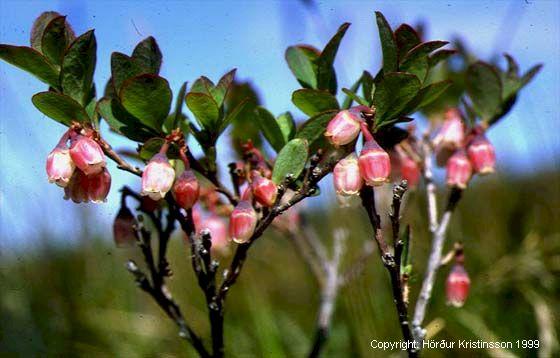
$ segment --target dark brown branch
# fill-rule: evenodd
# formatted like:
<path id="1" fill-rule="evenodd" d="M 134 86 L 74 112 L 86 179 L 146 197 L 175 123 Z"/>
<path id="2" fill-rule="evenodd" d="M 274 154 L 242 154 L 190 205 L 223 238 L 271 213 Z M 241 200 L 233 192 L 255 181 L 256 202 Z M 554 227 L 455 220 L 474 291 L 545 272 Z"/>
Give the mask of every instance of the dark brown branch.
<path id="1" fill-rule="evenodd" d="M 135 231 L 138 243 L 141 249 L 149 271 L 151 279 L 151 283 L 147 277 L 137 266 L 133 261 L 129 261 L 126 268 L 133 274 L 139 287 L 151 296 L 165 313 L 176 323 L 179 328 L 179 336 L 190 342 L 201 357 L 212 357 L 205 348 L 201 340 L 187 324 L 178 305 L 176 304 L 164 283 L 164 277 L 155 264 L 151 244 L 151 233 L 140 223 Z"/>
<path id="2" fill-rule="evenodd" d="M 100 138 L 98 142 L 106 155 L 116 163 L 119 169 L 124 170 L 133 174 L 137 176 L 142 176 L 142 171 L 138 168 L 131 165 L 118 154 L 112 148 L 105 140 Z"/>
<path id="3" fill-rule="evenodd" d="M 395 304 L 402 335 L 406 344 L 407 350 L 409 357 L 417 357 L 417 352 L 413 344 L 414 342 L 408 320 L 408 309 L 403 296 L 402 281 L 400 272 L 400 268 L 397 264 L 398 261 L 390 250 L 387 243 L 384 238 L 382 231 L 380 218 L 376 211 L 375 202 L 374 189 L 369 186 L 365 186 L 361 192 L 362 204 L 368 214 L 374 233 L 374 238 L 378 245 L 382 261 L 389 273 L 391 282 L 393 299 Z M 401 185 L 396 185 L 393 191 L 393 206 L 391 216 L 398 220 L 399 216 L 401 199 L 406 188 Z M 393 223 L 393 230 L 398 229 L 399 224 Z M 393 237 L 398 239 L 399 233 L 394 231 Z"/>

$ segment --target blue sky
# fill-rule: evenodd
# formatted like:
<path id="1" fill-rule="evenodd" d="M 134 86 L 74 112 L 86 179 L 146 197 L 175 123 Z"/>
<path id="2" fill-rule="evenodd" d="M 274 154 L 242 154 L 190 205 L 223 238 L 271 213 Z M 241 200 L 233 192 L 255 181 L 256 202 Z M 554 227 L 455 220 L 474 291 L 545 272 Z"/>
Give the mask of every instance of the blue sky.
<path id="1" fill-rule="evenodd" d="M 349 86 L 365 68 L 374 72 L 380 67 L 380 52 L 373 11 L 381 10 L 394 28 L 402 22 L 413 23 L 422 20 L 428 22 L 428 39 L 449 39 L 455 35 L 461 35 L 482 60 L 504 52 L 512 53 L 524 70 L 541 61 L 546 66 L 533 83 L 525 89 L 511 114 L 490 132 L 489 137 L 495 144 L 501 173 L 530 174 L 540 170 L 559 170 L 560 133 L 560 1 L 489 1 L 320 1 L 312 12 L 299 1 L 43 1 L 19 1 L 1 0 L 0 5 L 0 43 L 28 45 L 31 23 L 43 11 L 54 10 L 66 15 L 78 34 L 94 27 L 98 43 L 98 58 L 95 80 L 101 89 L 110 75 L 109 59 L 112 51 L 130 53 L 137 42 L 150 35 L 156 38 L 164 55 L 162 75 L 168 79 L 173 89 L 177 90 L 183 81 L 192 81 L 202 74 L 215 79 L 235 66 L 240 79 L 250 79 L 260 90 L 266 106 L 276 114 L 288 110 L 301 115 L 290 102 L 291 92 L 299 87 L 283 59 L 285 47 L 304 42 L 322 47 L 342 22 L 352 22 L 351 27 L 342 43 L 336 65 L 341 86 Z M 44 170 L 45 158 L 63 132 L 62 126 L 46 118 L 32 106 L 30 99 L 33 94 L 45 89 L 44 85 L 22 71 L 0 61 L 0 236 L 0 252 L 35 243 L 44 231 L 66 240 L 77 241 L 79 229 L 74 225 L 83 217 L 91 218 L 91 231 L 107 234 L 117 209 L 118 188 L 126 183 L 137 184 L 129 175 L 112 170 L 113 188 L 107 206 L 81 205 L 77 211 L 74 204 L 62 200 L 62 190 L 47 183 Z M 109 133 L 107 137 L 119 147 L 127 144 Z M 227 147 L 220 153 L 228 157 Z"/>

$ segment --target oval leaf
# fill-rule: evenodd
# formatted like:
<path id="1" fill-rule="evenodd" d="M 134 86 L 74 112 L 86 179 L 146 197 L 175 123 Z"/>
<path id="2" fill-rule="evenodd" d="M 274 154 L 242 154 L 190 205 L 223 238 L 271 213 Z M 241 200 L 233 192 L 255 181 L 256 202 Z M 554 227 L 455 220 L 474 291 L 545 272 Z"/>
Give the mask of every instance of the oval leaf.
<path id="1" fill-rule="evenodd" d="M 169 112 L 172 98 L 172 94 L 167 80 L 158 76 L 149 74 L 144 74 L 128 80 L 123 84 L 119 96 L 124 109 L 137 118 L 145 125 L 159 132 L 161 131 L 162 124 Z"/>
<path id="2" fill-rule="evenodd" d="M 283 148 L 286 143 L 284 136 L 280 127 L 278 123 L 275 118 L 269 111 L 262 107 L 257 107 L 255 110 L 255 114 L 260 128 L 264 136 L 270 144 L 275 151 L 278 152 Z"/>
<path id="3" fill-rule="evenodd" d="M 397 71 L 398 65 L 398 59 L 397 46 L 395 38 L 390 26 L 385 18 L 381 12 L 375 12 L 376 16 L 376 20 L 379 32 L 380 41 L 382 49 L 383 55 L 383 70 L 385 73 Z"/>
<path id="4" fill-rule="evenodd" d="M 157 134 L 142 126 L 142 125 L 138 120 L 127 113 L 116 99 L 107 98 L 103 98 L 97 103 L 96 112 L 109 124 L 110 128 L 116 132 L 121 134 L 134 141 L 142 142 L 153 137 Z"/>
<path id="5" fill-rule="evenodd" d="M 139 65 L 142 69 L 142 73 L 159 74 L 162 62 L 162 54 L 156 41 L 152 36 L 151 36 L 138 43 L 138 44 L 133 51 L 132 57 Z"/>
<path id="6" fill-rule="evenodd" d="M 306 140 L 302 139 L 293 139 L 285 145 L 278 155 L 273 170 L 272 179 L 276 184 L 280 184 L 289 174 L 296 178 L 300 175 L 304 168 L 308 157 L 308 144 Z"/>
<path id="7" fill-rule="evenodd" d="M 32 102 L 35 106 L 38 109 L 47 116 L 65 125 L 69 126 L 73 120 L 84 123 L 89 122 L 90 119 L 82 106 L 70 97 L 63 94 L 48 91 L 46 92 L 42 92 L 35 94 L 32 98 Z"/>
<path id="8" fill-rule="evenodd" d="M 96 61 L 96 40 L 92 29 L 76 39 L 71 45 L 64 56 L 61 69 L 61 82 L 63 93 L 68 95 L 81 104 L 85 106 L 89 101 L 89 95 L 91 90 Z"/>
<path id="9" fill-rule="evenodd" d="M 60 16 L 55 18 L 48 24 L 44 30 L 41 42 L 41 51 L 50 62 L 60 67 L 65 52 L 70 42 L 69 33 L 67 30 L 66 16 Z"/>
<path id="10" fill-rule="evenodd" d="M 115 91 L 119 92 L 121 88 L 123 83 L 128 79 L 145 73 L 142 68 L 135 60 L 128 56 L 121 53 L 115 52 L 111 54 L 111 75 L 112 81 Z"/>
<path id="11" fill-rule="evenodd" d="M 48 61 L 44 56 L 37 51 L 29 47 L 23 47 L 7 45 L 0 45 L 0 58 L 13 65 L 30 73 L 43 82 L 53 87 L 58 88 L 58 72 Z"/>
<path id="12" fill-rule="evenodd" d="M 195 92 L 189 92 L 186 97 L 186 101 L 187 105 L 199 123 L 203 128 L 213 132 L 218 131 L 219 108 L 213 98 L 207 94 Z"/>
<path id="13" fill-rule="evenodd" d="M 317 59 L 319 54 L 308 48 L 300 46 L 291 46 L 286 50 L 285 57 L 289 67 L 293 74 L 303 87 L 308 88 L 317 88 L 317 79 L 315 71 L 315 66 L 312 62 Z"/>
<path id="14" fill-rule="evenodd" d="M 32 26 L 30 40 L 30 44 L 33 49 L 40 52 L 42 47 L 41 43 L 44 31 L 47 25 L 55 18 L 61 16 L 59 13 L 52 11 L 44 12 L 37 17 Z"/>
<path id="15" fill-rule="evenodd" d="M 326 91 L 310 89 L 301 89 L 294 92 L 292 96 L 292 102 L 303 112 L 309 116 L 313 116 L 318 113 L 328 110 L 340 109 L 337 99 L 333 95 Z"/>
<path id="16" fill-rule="evenodd" d="M 496 70 L 490 65 L 483 62 L 477 62 L 468 67 L 466 78 L 466 89 L 473 104 L 475 110 L 480 117 L 484 120 L 488 120 L 496 114 L 500 106 L 502 97 L 502 86 L 500 78 Z"/>
<path id="17" fill-rule="evenodd" d="M 414 75 L 407 73 L 394 72 L 385 75 L 376 86 L 375 92 L 373 98 L 373 103 L 376 108 L 376 123 L 379 124 L 386 120 L 390 120 L 397 116 L 418 93 L 421 86 L 419 79 Z"/>
<path id="18" fill-rule="evenodd" d="M 284 141 L 287 142 L 293 138 L 295 134 L 296 130 L 295 123 L 294 119 L 290 112 L 286 112 L 278 116 L 276 120 L 284 138 Z"/>

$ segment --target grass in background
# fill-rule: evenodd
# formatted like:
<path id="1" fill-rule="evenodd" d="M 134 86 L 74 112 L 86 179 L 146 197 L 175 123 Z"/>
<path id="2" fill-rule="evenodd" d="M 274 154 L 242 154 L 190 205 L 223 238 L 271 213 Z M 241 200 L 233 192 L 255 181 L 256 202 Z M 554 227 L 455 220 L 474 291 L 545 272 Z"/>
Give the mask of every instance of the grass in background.
<path id="1" fill-rule="evenodd" d="M 465 244 L 467 269 L 472 279 L 472 292 L 464 308 L 456 310 L 445 305 L 444 280 L 449 268 L 442 269 L 436 283 L 426 322 L 430 322 L 429 333 L 433 338 L 455 341 L 460 339 L 514 341 L 521 339 L 541 339 L 542 354 L 548 357 L 557 346 L 560 260 L 560 225 L 558 218 L 560 199 L 560 177 L 556 174 L 505 182 L 497 176 L 477 180 L 464 197 L 453 219 L 447 242 L 447 249 L 458 239 Z M 2 257 L 0 276 L 0 355 L 37 356 L 194 356 L 194 351 L 178 337 L 176 329 L 147 295 L 136 288 L 124 265 L 128 257 L 143 262 L 136 249 L 115 249 L 108 240 L 83 237 L 79 246 L 70 248 L 51 245 L 47 237 L 42 237 L 43 245 L 18 257 Z M 226 307 L 226 352 L 231 356 L 299 357 L 305 355 L 311 343 L 318 299 L 317 286 L 311 274 L 287 239 L 270 231 L 253 249 L 240 280 L 230 294 Z M 386 272 L 375 254 L 362 275 L 341 291 L 334 318 L 331 338 L 324 352 L 326 357 L 353 356 L 387 356 L 384 352 L 372 350 L 369 346 L 371 339 L 396 341 L 400 336 Z M 198 288 L 181 238 L 178 234 L 170 244 L 170 260 L 174 274 L 168 284 L 192 326 L 208 343 L 209 331 L 203 297 Z M 370 234 L 370 226 L 361 208 L 346 210 L 333 206 L 326 211 L 314 211 L 309 214 L 309 221 L 326 241 L 334 228 L 341 225 L 352 228 L 344 264 L 358 256 L 360 247 Z M 410 194 L 404 213 L 404 222 L 413 225 L 413 272 L 411 300 L 416 299 L 430 246 L 423 193 Z M 508 352 L 455 350 L 453 356 L 468 357 L 474 353 L 491 356 L 503 356 Z M 423 356 L 444 358 L 451 352 L 430 349 Z M 511 353 L 521 356 L 537 356 L 537 351 L 514 349 Z M 388 206 L 381 203 L 377 206 L 382 214 Z"/>

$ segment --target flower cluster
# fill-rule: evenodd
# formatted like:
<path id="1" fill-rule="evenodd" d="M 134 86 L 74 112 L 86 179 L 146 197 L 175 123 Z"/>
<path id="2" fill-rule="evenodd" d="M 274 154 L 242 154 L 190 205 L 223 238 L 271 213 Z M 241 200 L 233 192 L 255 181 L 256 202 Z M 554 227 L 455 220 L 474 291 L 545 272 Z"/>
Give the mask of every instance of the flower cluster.
<path id="1" fill-rule="evenodd" d="M 451 109 L 446 112 L 444 121 L 440 129 L 433 142 L 436 148 L 436 156 L 438 164 L 442 166 L 446 165 L 446 181 L 449 186 L 457 187 L 461 189 L 465 189 L 473 174 L 478 174 L 483 175 L 494 172 L 496 159 L 494 148 L 484 134 L 485 128 L 479 125 L 469 130 L 466 129 L 460 113 L 457 109 Z"/>
<path id="2" fill-rule="evenodd" d="M 70 199 L 77 203 L 87 202 L 91 201 L 97 203 L 104 202 L 109 192 L 111 184 L 111 177 L 106 167 L 105 156 L 101 147 L 95 139 L 97 134 L 93 130 L 70 128 L 61 138 L 56 146 L 47 157 L 46 169 L 49 182 L 54 183 L 64 188 L 65 199 Z"/>
<path id="3" fill-rule="evenodd" d="M 366 106 L 357 106 L 347 110 L 343 110 L 336 114 L 327 125 L 325 135 L 332 144 L 336 146 L 346 145 L 354 142 L 361 132 L 364 140 L 364 144 L 358 157 L 354 151 L 338 162 L 333 170 L 333 179 L 336 193 L 343 202 L 345 197 L 358 194 L 364 185 L 373 186 L 380 186 L 389 181 L 391 173 L 391 167 L 395 165 L 399 168 L 402 178 L 408 180 L 413 186 L 418 182 L 420 173 L 418 165 L 402 148 L 395 148 L 391 155 L 376 142 L 365 121 L 364 115 L 370 115 L 374 112 Z"/>

